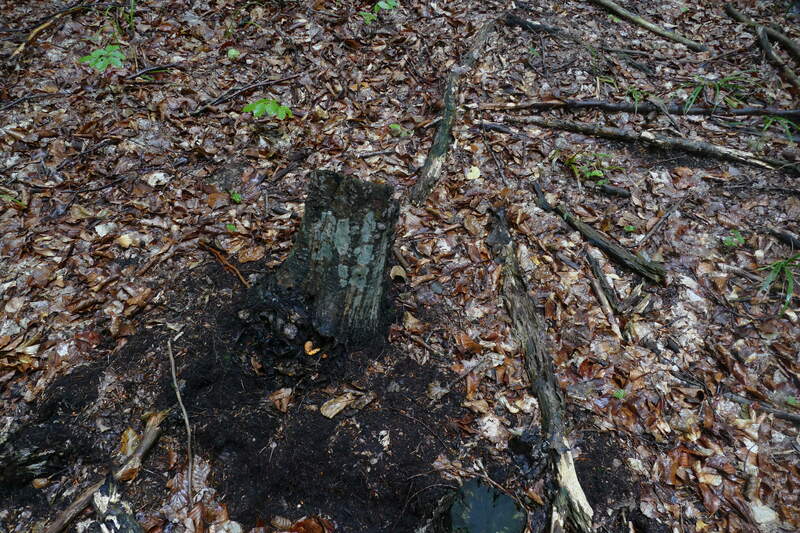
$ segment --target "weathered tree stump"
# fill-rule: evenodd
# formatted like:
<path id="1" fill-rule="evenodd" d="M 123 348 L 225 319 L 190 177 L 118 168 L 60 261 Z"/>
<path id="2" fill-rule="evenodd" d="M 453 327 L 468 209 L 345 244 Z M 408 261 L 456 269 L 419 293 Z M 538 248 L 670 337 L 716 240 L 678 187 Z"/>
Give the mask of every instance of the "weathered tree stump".
<path id="1" fill-rule="evenodd" d="M 306 321 L 316 333 L 349 346 L 363 346 L 384 338 L 389 321 L 387 299 L 388 281 L 387 265 L 400 205 L 392 198 L 393 190 L 390 185 L 370 183 L 328 171 L 316 171 L 311 173 L 304 216 L 289 257 L 278 269 L 256 285 L 255 294 L 256 302 L 271 308 L 267 318 L 277 330 L 290 339 Z"/>

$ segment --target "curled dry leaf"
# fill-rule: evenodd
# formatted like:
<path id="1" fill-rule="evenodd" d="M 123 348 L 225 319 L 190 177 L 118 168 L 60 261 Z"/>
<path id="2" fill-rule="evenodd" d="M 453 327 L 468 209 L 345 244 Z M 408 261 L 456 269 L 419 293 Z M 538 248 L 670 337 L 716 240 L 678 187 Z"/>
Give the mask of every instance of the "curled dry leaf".
<path id="1" fill-rule="evenodd" d="M 327 418 L 332 418 L 346 408 L 355 401 L 356 397 L 354 393 L 346 393 L 329 400 L 322 405 L 320 409 L 320 413 Z"/>
<path id="2" fill-rule="evenodd" d="M 280 412 L 285 413 L 288 411 L 288 406 L 291 400 L 293 389 L 291 388 L 282 388 L 270 394 L 269 398 Z"/>

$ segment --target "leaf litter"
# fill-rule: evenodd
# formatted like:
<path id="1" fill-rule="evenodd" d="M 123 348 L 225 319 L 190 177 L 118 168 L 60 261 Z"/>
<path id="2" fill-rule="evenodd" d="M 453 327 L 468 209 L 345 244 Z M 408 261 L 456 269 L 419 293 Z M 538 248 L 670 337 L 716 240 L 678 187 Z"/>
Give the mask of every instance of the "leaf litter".
<path id="1" fill-rule="evenodd" d="M 542 512 L 535 471 L 537 407 L 498 295 L 499 267 L 490 260 L 490 215 L 501 204 L 518 238 L 520 263 L 545 317 L 560 384 L 566 396 L 579 476 L 604 530 L 620 530 L 627 515 L 637 530 L 766 531 L 800 529 L 798 478 L 798 300 L 783 268 L 796 251 L 768 231 L 773 226 L 799 234 L 800 202 L 796 180 L 777 172 L 530 126 L 518 135 L 478 129 L 481 121 L 504 122 L 506 111 L 472 109 L 468 105 L 554 99 L 626 100 L 633 94 L 716 107 L 740 98 L 745 104 L 792 108 L 786 84 L 749 49 L 754 38 L 711 5 L 645 4 L 636 7 L 651 19 L 667 21 L 714 49 L 699 55 L 611 17 L 585 2 L 523 4 L 526 18 L 580 33 L 588 46 L 501 26 L 461 88 L 463 106 L 442 181 L 424 208 L 405 207 L 397 233 L 394 279 L 399 313 L 385 353 L 306 355 L 300 367 L 275 356 L 232 318 L 244 287 L 207 249 L 220 251 L 248 282 L 285 258 L 302 214 L 306 172 L 328 167 L 409 191 L 428 148 L 440 107 L 442 78 L 480 26 L 509 7 L 502 2 L 404 2 L 367 25 L 358 14 L 371 6 L 335 6 L 320 2 L 188 2 L 177 0 L 72 12 L 58 19 L 2 68 L 0 139 L 0 373 L 3 425 L 29 443 L 64 442 L 46 471 L 4 485 L 0 522 L 8 531 L 26 531 L 69 503 L 72 487 L 90 482 L 117 449 L 132 447 L 147 412 L 173 403 L 163 351 L 168 336 L 184 348 L 177 360 L 197 434 L 192 506 L 185 491 L 182 424 L 172 418 L 148 465 L 127 490 L 147 531 L 162 531 L 172 522 L 187 530 L 254 531 L 398 531 L 420 524 L 455 480 L 486 475 L 525 501 L 531 521 Z M 797 161 L 795 140 L 755 119 L 734 123 L 719 116 L 663 116 L 581 110 L 578 118 L 615 127 L 662 130 Z M 538 206 L 534 182 L 552 205 L 560 203 L 625 246 L 664 264 L 669 274 L 663 286 L 648 285 L 600 256 L 601 270 L 618 296 L 635 304 L 613 322 L 596 297 L 583 238 Z M 26 3 L 4 2 L 2 55 L 9 56 L 48 12 Z M 559 163 L 573 154 L 593 154 L 615 171 L 579 178 Z M 243 106 L 262 99 L 287 108 L 282 120 L 243 113 Z M 761 21 L 782 21 L 786 14 L 766 2 L 747 11 Z M 603 195 L 598 181 L 630 191 L 630 199 Z M 640 50 L 649 56 L 610 52 L 610 48 Z M 94 54 L 102 69 L 80 62 Z M 602 497 L 615 483 L 621 491 Z"/>

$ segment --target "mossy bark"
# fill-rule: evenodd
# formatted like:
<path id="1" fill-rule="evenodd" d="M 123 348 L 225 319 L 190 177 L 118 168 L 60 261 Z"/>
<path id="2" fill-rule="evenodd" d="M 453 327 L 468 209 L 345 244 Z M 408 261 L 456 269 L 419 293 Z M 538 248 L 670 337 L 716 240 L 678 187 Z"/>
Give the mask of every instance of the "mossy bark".
<path id="1" fill-rule="evenodd" d="M 294 293 L 301 297 L 307 319 L 316 333 L 348 345 L 365 345 L 384 338 L 389 320 L 387 314 L 388 260 L 400 206 L 393 198 L 393 189 L 390 185 L 370 183 L 328 171 L 316 171 L 311 174 L 304 216 L 290 256 L 276 271 L 269 286 L 286 293 Z"/>

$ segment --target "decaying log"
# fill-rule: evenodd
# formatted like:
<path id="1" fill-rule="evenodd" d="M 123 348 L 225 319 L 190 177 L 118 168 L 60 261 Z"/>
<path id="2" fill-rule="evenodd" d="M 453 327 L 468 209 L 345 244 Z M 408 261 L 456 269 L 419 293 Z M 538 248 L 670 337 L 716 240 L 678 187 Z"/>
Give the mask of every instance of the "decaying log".
<path id="1" fill-rule="evenodd" d="M 290 255 L 276 271 L 258 282 L 251 293 L 255 307 L 267 308 L 265 319 L 289 341 L 306 340 L 292 338 L 297 332 L 296 317 L 286 315 L 288 303 L 296 297 L 301 300 L 297 314 L 305 317 L 316 333 L 350 346 L 367 345 L 384 338 L 389 321 L 386 297 L 389 279 L 387 267 L 400 206 L 393 197 L 393 189 L 390 185 L 365 182 L 356 178 L 328 171 L 311 172 L 304 216 Z"/>
<path id="2" fill-rule="evenodd" d="M 785 160 L 757 155 L 751 152 L 716 145 L 706 142 L 662 135 L 646 131 L 640 133 L 613 127 L 606 127 L 590 124 L 559 120 L 551 120 L 531 116 L 509 118 L 508 122 L 535 125 L 540 127 L 574 132 L 592 136 L 635 142 L 641 142 L 655 147 L 680 150 L 705 156 L 744 163 L 772 170 L 784 170 L 796 175 L 800 175 L 800 165 Z"/>
<path id="3" fill-rule="evenodd" d="M 625 267 L 656 283 L 662 283 L 665 275 L 665 270 L 660 264 L 643 259 L 633 254 L 606 235 L 595 229 L 567 211 L 563 206 L 556 206 L 555 211 L 574 229 L 581 233 L 586 240 L 599 248 L 610 257 Z"/>
<path id="4" fill-rule="evenodd" d="M 492 20 L 481 28 L 476 35 L 472 45 L 461 61 L 452 68 L 446 80 L 443 98 L 443 108 L 441 118 L 430 150 L 423 166 L 419 172 L 417 181 L 411 192 L 411 201 L 416 205 L 422 205 L 438 182 L 452 139 L 452 131 L 457 115 L 457 97 L 459 80 L 462 74 L 472 68 L 487 41 L 494 30 L 496 21 Z"/>
<path id="5" fill-rule="evenodd" d="M 618 112 L 645 114 L 662 111 L 660 107 L 650 102 L 633 103 L 629 102 L 611 102 L 593 99 L 585 100 L 568 100 L 553 99 L 545 101 L 527 101 L 503 103 L 494 102 L 478 104 L 468 104 L 465 108 L 475 108 L 481 110 L 503 110 L 512 111 L 530 109 L 542 110 L 565 109 L 596 109 L 610 113 L 620 113 Z M 800 119 L 800 109 L 781 109 L 769 107 L 747 107 L 739 108 L 717 107 L 712 108 L 695 106 L 687 108 L 680 104 L 674 103 L 664 104 L 667 112 L 674 115 L 738 116 L 777 116 L 792 119 Z"/>
<path id="6" fill-rule="evenodd" d="M 629 11 L 621 6 L 610 0 L 588 0 L 592 3 L 602 7 L 607 10 L 620 17 L 628 20 L 653 33 L 670 40 L 680 43 L 697 52 L 707 51 L 708 47 L 700 43 L 691 40 L 676 33 L 666 30 L 655 24 Z"/>
<path id="7" fill-rule="evenodd" d="M 577 531 L 586 532 L 592 531 L 592 521 L 593 511 L 582 489 L 575 470 L 573 457 L 566 438 L 564 417 L 565 400 L 556 380 L 553 360 L 547 348 L 546 328 L 533 300 L 529 294 L 517 260 L 515 246 L 508 232 L 506 221 L 502 212 L 495 230 L 500 245 L 496 248 L 502 264 L 501 282 L 504 305 L 511 319 L 513 330 L 522 347 L 525 365 L 531 388 L 537 399 L 541 413 L 543 433 L 549 444 L 551 464 L 559 487 L 551 511 L 551 531 L 562 531 L 565 522 L 569 522 Z"/>

